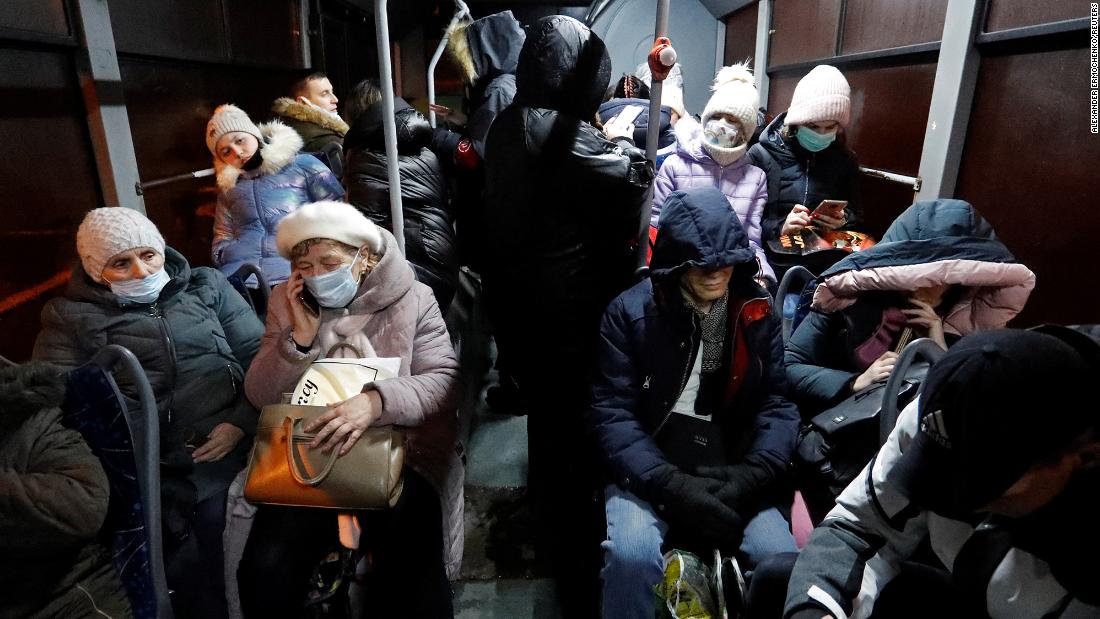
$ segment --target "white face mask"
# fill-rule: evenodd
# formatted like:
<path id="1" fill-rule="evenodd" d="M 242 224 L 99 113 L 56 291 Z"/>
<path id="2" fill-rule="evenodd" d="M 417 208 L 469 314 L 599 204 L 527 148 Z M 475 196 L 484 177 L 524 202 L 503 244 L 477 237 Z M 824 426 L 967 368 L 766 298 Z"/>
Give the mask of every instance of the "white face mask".
<path id="1" fill-rule="evenodd" d="M 729 121 L 723 118 L 714 118 L 707 121 L 704 127 L 704 137 L 709 144 L 723 148 L 734 148 L 744 142 L 742 128 L 740 123 Z"/>
<path id="2" fill-rule="evenodd" d="M 157 300 L 161 291 L 171 279 L 165 268 L 162 267 L 159 271 L 140 279 L 130 279 L 107 283 L 110 289 L 120 301 L 125 303 L 150 304 Z"/>

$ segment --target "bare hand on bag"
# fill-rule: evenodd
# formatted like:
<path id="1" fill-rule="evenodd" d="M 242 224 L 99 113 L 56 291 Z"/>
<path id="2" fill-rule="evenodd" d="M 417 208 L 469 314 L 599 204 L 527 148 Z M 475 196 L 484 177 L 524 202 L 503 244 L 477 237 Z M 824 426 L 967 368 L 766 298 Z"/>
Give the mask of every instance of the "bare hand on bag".
<path id="1" fill-rule="evenodd" d="M 780 232 L 781 235 L 788 235 L 797 233 L 810 224 L 811 222 L 809 209 L 805 206 L 800 204 L 796 204 L 786 218 Z"/>
<path id="2" fill-rule="evenodd" d="M 467 122 L 467 118 L 462 112 L 454 110 L 446 106 L 437 104 L 430 104 L 429 109 L 442 119 L 453 124 L 461 126 L 465 125 Z"/>
<path id="3" fill-rule="evenodd" d="M 908 324 L 921 327 L 927 331 L 927 337 L 933 340 L 942 348 L 946 350 L 947 346 L 944 334 L 942 318 L 938 315 L 933 307 L 928 303 L 911 297 L 909 301 L 914 307 L 901 310 L 908 319 Z"/>
<path id="4" fill-rule="evenodd" d="M 852 386 L 853 393 L 857 393 L 868 387 L 876 382 L 887 380 L 895 366 L 898 354 L 890 351 L 884 353 L 869 366 L 867 370 L 857 377 Z"/>
<path id="5" fill-rule="evenodd" d="M 309 446 L 313 448 L 321 447 L 326 454 L 343 442 L 338 455 L 344 456 L 358 440 L 365 430 L 371 426 L 381 415 L 382 401 L 377 391 L 372 390 L 365 393 L 361 393 L 341 402 L 328 405 L 329 410 L 306 426 L 305 432 L 316 432 L 316 436 Z"/>
<path id="6" fill-rule="evenodd" d="M 297 344 L 303 347 L 311 346 L 317 334 L 320 322 L 319 317 L 313 314 L 310 309 L 305 306 L 300 298 L 304 289 L 304 278 L 300 271 L 294 270 L 285 287 L 286 294 L 291 310 L 293 322 L 292 327 L 292 337 Z"/>
<path id="7" fill-rule="evenodd" d="M 207 441 L 193 451 L 192 457 L 195 463 L 218 461 L 231 452 L 244 436 L 244 432 L 235 425 L 228 423 L 220 423 L 209 433 Z"/>

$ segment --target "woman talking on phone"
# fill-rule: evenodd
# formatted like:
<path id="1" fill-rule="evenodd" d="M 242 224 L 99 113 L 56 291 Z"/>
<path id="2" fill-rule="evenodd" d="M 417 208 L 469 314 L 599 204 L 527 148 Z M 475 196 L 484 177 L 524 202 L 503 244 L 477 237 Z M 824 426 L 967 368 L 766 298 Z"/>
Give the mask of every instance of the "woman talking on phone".
<path id="1" fill-rule="evenodd" d="M 310 364 L 338 346 L 352 347 L 365 357 L 399 358 L 398 377 L 364 385 L 360 394 L 336 404 L 304 430 L 316 434 L 312 447 L 345 455 L 369 426 L 394 425 L 403 428 L 407 443 L 403 493 L 393 509 L 355 513 L 361 531 L 326 509 L 261 505 L 257 511 L 237 574 L 245 617 L 287 616 L 288 609 L 302 609 L 313 567 L 332 550 L 350 546 L 371 557 L 372 579 L 378 590 L 365 596 L 372 616 L 449 617 L 453 615 L 448 577 L 455 578 L 462 552 L 462 470 L 457 441 L 458 364 L 432 289 L 415 280 L 414 272 L 397 247 L 395 238 L 347 203 L 319 202 L 304 205 L 283 219 L 277 231 L 277 250 L 291 263 L 291 279 L 273 289 L 261 348 L 245 379 L 245 390 L 257 407 L 279 403 L 283 393 L 291 392 Z"/>
<path id="2" fill-rule="evenodd" d="M 81 264 L 75 268 L 63 296 L 51 300 L 42 311 L 42 326 L 32 356 L 70 370 L 85 363 L 102 347 L 119 343 L 135 354 L 149 379 L 159 413 L 161 433 L 161 481 L 165 556 L 169 587 L 178 593 L 171 599 L 179 617 L 226 617 L 222 554 L 222 536 L 225 520 L 227 487 L 243 467 L 258 417 L 241 388 L 244 374 L 257 351 L 264 327 L 251 308 L 220 272 L 208 267 L 191 267 L 183 256 L 167 245 L 155 225 L 141 213 L 127 208 L 109 207 L 89 211 L 77 231 L 76 246 Z M 118 386 L 130 410 L 138 410 L 136 387 L 125 381 Z"/>
<path id="3" fill-rule="evenodd" d="M 798 82 L 787 111 L 779 115 L 766 127 L 759 140 L 747 153 L 748 161 L 763 170 L 767 177 L 767 200 L 762 219 L 762 236 L 766 250 L 767 242 L 785 234 L 793 234 L 810 225 L 828 230 L 859 230 L 861 212 L 858 193 L 859 168 L 854 155 L 845 145 L 844 134 L 850 119 L 850 87 L 841 72 L 830 65 L 818 65 Z M 817 208 L 823 200 L 847 201 L 846 207 L 841 211 Z M 768 253 L 778 272 L 783 261 Z"/>

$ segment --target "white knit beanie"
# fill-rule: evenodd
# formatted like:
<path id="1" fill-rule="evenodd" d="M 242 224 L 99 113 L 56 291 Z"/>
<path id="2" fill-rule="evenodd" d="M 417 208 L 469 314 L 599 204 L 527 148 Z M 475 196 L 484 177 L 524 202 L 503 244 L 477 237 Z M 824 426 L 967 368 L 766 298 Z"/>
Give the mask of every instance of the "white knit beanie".
<path id="1" fill-rule="evenodd" d="M 217 156 L 215 151 L 217 142 L 221 137 L 228 133 L 237 131 L 247 133 L 253 136 L 262 144 L 263 139 L 259 129 L 244 111 L 232 104 L 223 104 L 217 108 L 208 122 L 206 129 L 206 145 L 217 161 Z"/>
<path id="2" fill-rule="evenodd" d="M 77 251 L 85 271 L 95 282 L 103 283 L 102 274 L 109 260 L 120 252 L 148 246 L 163 255 L 165 250 L 165 241 L 157 228 L 146 216 L 135 210 L 122 207 L 105 207 L 92 210 L 84 218 L 78 229 L 76 239 Z"/>
<path id="3" fill-rule="evenodd" d="M 757 126 L 757 113 L 759 106 L 759 96 L 754 84 L 754 78 L 747 64 L 737 64 L 722 68 L 716 75 L 712 89 L 714 93 L 706 105 L 700 120 L 705 125 L 710 118 L 719 113 L 730 114 L 739 120 L 747 137 L 752 135 Z"/>
<path id="4" fill-rule="evenodd" d="M 333 201 L 321 201 L 303 205 L 284 217 L 278 225 L 276 237 L 277 250 L 282 257 L 290 259 L 292 249 L 300 242 L 316 238 L 330 239 L 358 248 L 365 246 L 373 253 L 380 253 L 383 248 L 382 236 L 377 226 L 357 209 L 348 203 Z"/>
<path id="5" fill-rule="evenodd" d="M 845 128 L 849 122 L 851 105 L 849 84 L 838 69 L 829 65 L 818 65 L 799 81 L 795 88 L 785 121 L 785 125 L 800 125 L 817 122 L 835 121 Z"/>

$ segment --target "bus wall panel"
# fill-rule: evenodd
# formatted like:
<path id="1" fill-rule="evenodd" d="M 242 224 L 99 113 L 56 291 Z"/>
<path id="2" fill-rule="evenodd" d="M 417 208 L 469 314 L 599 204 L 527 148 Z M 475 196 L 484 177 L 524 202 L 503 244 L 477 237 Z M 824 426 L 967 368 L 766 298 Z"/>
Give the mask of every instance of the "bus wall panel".
<path id="1" fill-rule="evenodd" d="M 171 0 L 110 0 L 109 7 L 117 52 L 213 62 L 226 62 L 229 58 L 229 47 L 226 40 L 225 23 L 220 0 L 188 0 L 184 3 Z"/>
<path id="2" fill-rule="evenodd" d="M 229 32 L 231 57 L 233 61 L 290 68 L 303 66 L 301 60 L 297 2 L 292 0 L 225 0 L 225 8 Z"/>
<path id="3" fill-rule="evenodd" d="M 922 0 L 918 2 L 911 0 L 847 0 L 844 17 L 844 24 L 841 53 L 846 54 L 874 51 L 941 40 L 948 0 Z"/>
<path id="4" fill-rule="evenodd" d="M 0 13 L 0 28 L 4 28 L 42 34 L 61 36 L 69 36 L 71 32 L 65 9 L 65 0 L 4 0 L 3 9 Z"/>
<path id="5" fill-rule="evenodd" d="M 758 4 L 754 3 L 732 13 L 725 18 L 725 30 L 724 65 L 729 65 L 750 59 L 754 73 L 757 68 L 755 52 L 758 16 Z"/>
<path id="6" fill-rule="evenodd" d="M 1090 2 L 1064 0 L 1040 2 L 1033 0 L 990 0 L 985 27 L 985 32 L 991 32 L 1088 17 Z"/>
<path id="7" fill-rule="evenodd" d="M 0 354 L 15 360 L 26 360 L 39 327 L 38 315 L 45 300 L 61 292 L 75 257 L 74 233 L 84 213 L 102 204 L 91 141 L 86 126 L 84 106 L 71 53 L 0 48 L 0 136 L 0 228 L 0 240 L 6 258 L 0 262 Z"/>
<path id="8" fill-rule="evenodd" d="M 1100 160 L 1100 142 L 1089 130 L 1087 66 L 1089 59 L 1087 47 L 988 56 L 982 59 L 956 193 L 959 198 L 972 202 L 991 223 L 1007 246 L 1037 274 L 1037 286 L 1026 309 L 1015 324 L 1025 326 L 1042 322 L 1075 323 L 1100 323 L 1100 290 L 1092 282 L 1096 258 L 1093 252 L 1095 233 L 1091 225 L 1096 213 L 1095 163 Z"/>
<path id="9" fill-rule="evenodd" d="M 773 9 L 771 49 L 768 67 L 774 67 L 835 56 L 837 30 L 841 7 L 841 0 L 775 0 Z"/>

